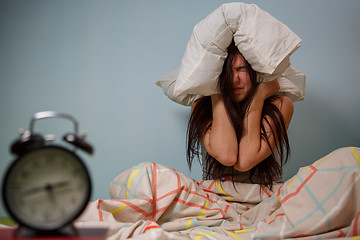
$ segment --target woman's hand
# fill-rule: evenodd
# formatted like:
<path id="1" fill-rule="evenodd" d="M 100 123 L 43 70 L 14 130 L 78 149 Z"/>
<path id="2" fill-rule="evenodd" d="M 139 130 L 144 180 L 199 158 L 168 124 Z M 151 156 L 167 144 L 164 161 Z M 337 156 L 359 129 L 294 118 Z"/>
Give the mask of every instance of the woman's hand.
<path id="1" fill-rule="evenodd" d="M 257 96 L 264 100 L 273 95 L 278 91 L 280 90 L 280 86 L 277 79 L 274 80 L 269 82 L 263 82 L 258 85 L 255 91 L 255 96 Z"/>

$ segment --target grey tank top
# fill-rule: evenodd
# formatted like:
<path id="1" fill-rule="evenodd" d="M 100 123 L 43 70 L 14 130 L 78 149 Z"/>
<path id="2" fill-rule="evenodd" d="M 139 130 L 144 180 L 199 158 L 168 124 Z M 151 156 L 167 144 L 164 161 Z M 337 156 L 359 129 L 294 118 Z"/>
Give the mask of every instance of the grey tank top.
<path id="1" fill-rule="evenodd" d="M 235 170 L 236 169 L 233 170 L 232 167 L 226 167 L 226 169 L 224 173 L 227 175 L 230 175 L 232 171 L 233 171 L 233 180 L 237 182 L 248 183 L 260 183 L 259 179 L 255 174 L 252 178 L 252 182 L 250 179 L 250 171 L 242 172 Z M 203 180 L 204 178 L 204 174 L 206 171 L 206 164 L 204 164 L 204 160 L 206 156 L 207 152 L 204 146 L 202 144 L 201 149 L 202 162 Z M 283 175 L 281 172 L 281 177 L 274 179 L 274 182 L 279 183 L 283 183 Z M 281 166 L 281 160 L 279 155 L 277 153 L 276 155 L 276 160 Z"/>

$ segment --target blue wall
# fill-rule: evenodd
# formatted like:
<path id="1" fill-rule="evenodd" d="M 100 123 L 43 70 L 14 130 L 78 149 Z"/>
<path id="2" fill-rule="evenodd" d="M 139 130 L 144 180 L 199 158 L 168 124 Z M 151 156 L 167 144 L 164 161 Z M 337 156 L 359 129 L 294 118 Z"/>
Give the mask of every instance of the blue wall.
<path id="1" fill-rule="evenodd" d="M 191 173 L 187 169 L 185 155 L 185 135 L 189 109 L 171 102 L 154 83 L 160 78 L 178 67 L 194 25 L 226 1 L 210 0 L 178 0 L 174 1 L 146 0 L 117 1 L 101 0 L 41 0 L 2 0 L 0 4 L 0 175 L 2 179 L 5 169 L 15 158 L 8 153 L 9 144 L 17 137 L 17 129 L 21 127 L 28 129 L 30 118 L 36 111 L 55 110 L 73 115 L 80 121 L 80 130 L 88 130 L 88 139 L 96 148 L 95 156 L 90 157 L 82 154 L 90 168 L 94 184 L 93 200 L 100 198 L 108 198 L 108 183 L 120 172 L 139 162 L 154 161 L 170 166 L 199 180 L 201 173 L 198 164 Z M 303 39 L 301 47 L 292 57 L 292 64 L 307 75 L 306 100 L 295 104 L 295 112 L 289 131 L 292 149 L 292 156 L 285 170 L 286 179 L 295 174 L 298 168 L 308 164 L 337 148 L 352 145 L 360 146 L 360 94 L 360 83 L 358 73 L 360 69 L 360 14 L 360 1 L 310 0 L 294 1 L 275 0 L 271 1 L 252 1 L 287 25 Z M 36 124 L 36 129 L 43 133 L 54 132 L 60 137 L 73 128 L 70 124 L 60 120 L 45 120 Z M 7 214 L 0 204 L 0 217 Z"/>

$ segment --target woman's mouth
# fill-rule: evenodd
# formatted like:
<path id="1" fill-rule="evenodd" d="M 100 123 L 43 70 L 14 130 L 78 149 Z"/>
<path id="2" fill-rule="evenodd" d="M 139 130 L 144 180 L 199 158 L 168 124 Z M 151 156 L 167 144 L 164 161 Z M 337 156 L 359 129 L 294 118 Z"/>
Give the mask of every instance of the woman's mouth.
<path id="1" fill-rule="evenodd" d="M 235 94 L 238 93 L 242 92 L 243 90 L 243 88 L 241 87 L 235 87 L 234 86 L 233 91 Z"/>

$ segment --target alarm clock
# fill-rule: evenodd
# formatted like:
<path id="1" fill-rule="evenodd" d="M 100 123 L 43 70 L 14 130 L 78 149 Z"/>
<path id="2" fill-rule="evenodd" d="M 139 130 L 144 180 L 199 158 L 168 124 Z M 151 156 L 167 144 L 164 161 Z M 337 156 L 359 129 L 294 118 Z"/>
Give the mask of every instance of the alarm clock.
<path id="1" fill-rule="evenodd" d="M 34 232 L 58 232 L 70 225 L 85 209 L 90 199 L 91 191 L 91 180 L 88 170 L 83 161 L 76 152 L 78 148 L 90 154 L 94 153 L 91 145 L 86 142 L 84 137 L 78 137 L 78 123 L 76 119 L 69 115 L 50 111 L 42 112 L 36 113 L 31 120 L 29 130 L 22 132 L 20 138 L 13 143 L 10 148 L 11 152 L 17 156 L 5 173 L 2 189 L 2 193 L 4 205 L 9 214 L 19 224 L 19 228 L 24 228 Z M 74 133 L 66 134 L 63 138 L 65 142 L 69 143 L 74 147 L 70 148 L 59 145 L 51 144 L 49 138 L 33 132 L 34 124 L 37 120 L 47 118 L 62 118 L 70 120 L 74 123 Z"/>

